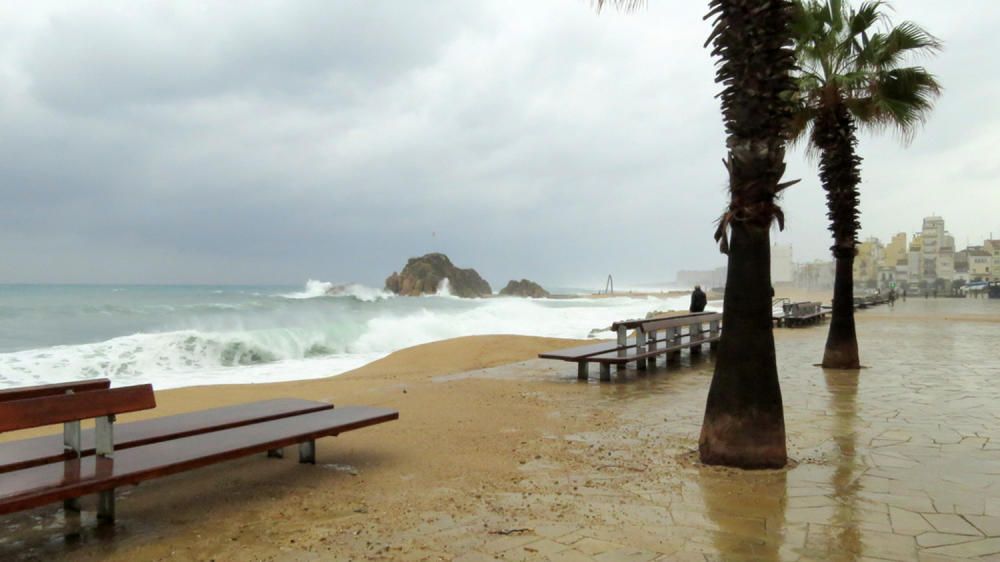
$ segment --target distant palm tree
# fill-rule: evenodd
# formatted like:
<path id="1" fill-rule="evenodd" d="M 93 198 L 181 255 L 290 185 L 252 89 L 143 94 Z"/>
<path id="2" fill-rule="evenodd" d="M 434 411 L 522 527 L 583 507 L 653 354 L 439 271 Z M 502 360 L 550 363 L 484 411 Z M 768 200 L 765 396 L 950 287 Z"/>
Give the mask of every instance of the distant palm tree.
<path id="1" fill-rule="evenodd" d="M 791 129 L 792 139 L 806 139 L 810 151 L 819 154 L 821 182 L 827 194 L 828 215 L 834 240 L 832 251 L 836 264 L 832 318 L 822 364 L 824 368 L 857 369 L 860 365 L 853 312 L 853 264 L 859 224 L 858 193 L 861 159 L 856 153 L 857 125 L 878 132 L 888 129 L 898 130 L 904 142 L 911 140 L 918 126 L 924 122 L 941 88 L 934 76 L 919 66 L 903 66 L 912 55 L 928 54 L 940 50 L 941 42 L 911 21 L 892 27 L 883 9 L 889 7 L 885 1 L 864 1 L 856 11 L 844 0 L 797 0 L 793 28 L 799 69 L 796 73 L 800 102 Z"/>
<path id="2" fill-rule="evenodd" d="M 792 0 L 710 0 L 707 18 L 714 18 L 710 42 L 713 46 L 713 54 L 719 58 L 715 80 L 724 87 L 720 96 L 729 152 L 724 163 L 729 177 L 730 201 L 715 234 L 723 252 L 729 254 L 723 317 L 724 328 L 709 392 L 699 446 L 702 462 L 746 468 L 773 468 L 785 466 L 787 458 L 783 410 L 771 323 L 770 228 L 776 219 L 781 226 L 784 216 L 775 201 L 782 190 L 795 182 L 781 183 L 789 127 L 793 116 L 796 85 L 791 75 L 795 62 L 790 26 L 793 13 Z M 598 8 L 607 2 L 632 10 L 644 2 L 632 0 L 597 0 Z"/>

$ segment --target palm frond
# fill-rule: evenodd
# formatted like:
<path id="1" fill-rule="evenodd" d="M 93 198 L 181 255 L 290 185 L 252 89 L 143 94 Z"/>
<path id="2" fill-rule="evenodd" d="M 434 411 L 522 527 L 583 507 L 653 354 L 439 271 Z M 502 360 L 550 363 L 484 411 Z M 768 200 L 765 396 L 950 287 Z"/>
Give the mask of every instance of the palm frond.
<path id="1" fill-rule="evenodd" d="M 862 3 L 858 9 L 850 13 L 849 20 L 849 33 L 854 36 L 858 36 L 866 33 L 877 23 L 885 19 L 884 14 L 880 11 L 884 7 L 889 7 L 884 1 L 868 1 Z"/>
<path id="2" fill-rule="evenodd" d="M 620 11 L 627 12 L 631 12 L 643 7 L 647 4 L 645 0 L 591 0 L 595 7 L 599 13 L 606 5 L 611 5 Z"/>
<path id="3" fill-rule="evenodd" d="M 918 128 L 925 123 L 934 105 L 936 98 L 940 96 L 942 89 L 936 78 L 922 67 L 906 67 L 880 72 L 872 87 L 866 119 L 859 119 L 864 126 L 877 130 L 891 129 L 897 133 L 904 144 L 910 144 Z"/>
<path id="4" fill-rule="evenodd" d="M 942 47 L 941 41 L 913 22 L 905 21 L 885 34 L 884 44 L 874 64 L 884 67 L 897 65 L 903 62 L 905 56 L 928 54 L 940 51 Z"/>
<path id="5" fill-rule="evenodd" d="M 942 88 L 935 77 L 921 67 L 904 65 L 913 56 L 931 54 L 942 49 L 941 41 L 915 23 L 907 21 L 893 27 L 886 13 L 892 7 L 884 0 L 866 0 L 855 9 L 850 8 L 849 0 L 797 0 L 792 30 L 795 34 L 798 69 L 795 76 L 799 90 L 799 98 L 815 110 L 833 103 L 844 103 L 862 128 L 878 132 L 894 130 L 904 143 L 909 143 L 921 124 L 925 122 Z M 795 139 L 805 128 L 800 126 L 791 134 Z"/>

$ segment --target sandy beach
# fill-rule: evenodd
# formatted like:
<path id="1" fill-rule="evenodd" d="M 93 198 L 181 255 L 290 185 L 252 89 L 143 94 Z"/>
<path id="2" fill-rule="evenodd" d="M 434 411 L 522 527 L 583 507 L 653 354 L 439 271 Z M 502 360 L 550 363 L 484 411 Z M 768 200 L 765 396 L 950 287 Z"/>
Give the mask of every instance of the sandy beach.
<path id="1" fill-rule="evenodd" d="M 694 455 L 713 361 L 709 352 L 642 376 L 631 369 L 611 384 L 577 382 L 574 364 L 536 360 L 539 351 L 574 345 L 579 341 L 501 335 L 460 338 L 409 348 L 350 373 L 327 379 L 275 384 L 185 388 L 157 393 L 157 410 L 121 417 L 125 421 L 283 395 L 399 409 L 400 420 L 319 441 L 316 466 L 299 465 L 291 455 L 284 459 L 248 458 L 119 490 L 118 521 L 114 528 L 96 526 L 89 497 L 81 521 L 66 521 L 56 505 L 4 518 L 0 557 L 11 560 L 775 560 L 873 559 L 942 561 L 1000 553 L 1000 486 L 991 475 L 1000 469 L 998 363 L 991 348 L 1000 336 L 1000 303 L 944 299 L 911 301 L 857 313 L 864 371 L 826 372 L 813 366 L 821 355 L 826 327 L 775 330 L 792 466 L 785 470 L 748 473 L 699 466 Z"/>

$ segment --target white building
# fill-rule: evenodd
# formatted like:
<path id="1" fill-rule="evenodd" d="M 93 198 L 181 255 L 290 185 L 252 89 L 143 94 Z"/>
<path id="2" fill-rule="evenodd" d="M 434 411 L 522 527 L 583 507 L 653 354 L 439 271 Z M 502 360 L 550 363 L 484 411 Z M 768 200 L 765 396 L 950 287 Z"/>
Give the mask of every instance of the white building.
<path id="1" fill-rule="evenodd" d="M 795 279 L 795 269 L 793 261 L 793 253 L 791 245 L 784 245 L 774 244 L 771 249 L 771 278 L 772 284 L 785 283 L 792 283 Z"/>

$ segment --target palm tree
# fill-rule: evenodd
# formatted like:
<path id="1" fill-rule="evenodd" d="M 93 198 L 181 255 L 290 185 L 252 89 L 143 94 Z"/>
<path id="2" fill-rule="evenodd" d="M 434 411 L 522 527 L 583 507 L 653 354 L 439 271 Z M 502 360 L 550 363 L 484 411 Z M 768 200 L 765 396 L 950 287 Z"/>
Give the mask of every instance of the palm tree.
<path id="1" fill-rule="evenodd" d="M 728 155 L 724 162 L 729 178 L 730 201 L 714 236 L 728 257 L 727 288 L 724 299 L 723 323 L 725 327 L 718 352 L 699 443 L 700 459 L 705 463 L 747 468 L 777 468 L 787 463 L 784 420 L 771 322 L 770 229 L 776 219 L 781 226 L 784 218 L 776 200 L 782 190 L 795 182 L 781 183 L 789 127 L 794 113 L 796 85 L 791 76 L 795 61 L 790 25 L 794 14 L 792 0 L 709 0 L 709 15 L 715 25 L 708 41 L 719 60 L 715 81 L 724 85 L 720 96 L 727 138 Z M 598 8 L 607 1 L 631 10 L 643 3 L 635 0 L 597 0 Z"/>
<path id="2" fill-rule="evenodd" d="M 911 21 L 892 27 L 883 10 L 888 4 L 881 1 L 864 1 L 856 11 L 844 0 L 797 0 L 793 27 L 799 69 L 796 73 L 800 100 L 791 129 L 792 140 L 805 139 L 810 152 L 819 155 L 821 182 L 827 195 L 828 215 L 834 243 L 831 249 L 836 262 L 836 272 L 832 316 L 822 364 L 823 368 L 858 369 L 860 365 L 853 312 L 853 265 L 859 220 L 858 203 L 861 159 L 856 152 L 858 126 L 877 132 L 895 128 L 905 143 L 911 140 L 918 126 L 924 122 L 942 88 L 933 76 L 920 66 L 903 66 L 913 55 L 928 54 L 941 49 L 941 42 Z"/>

